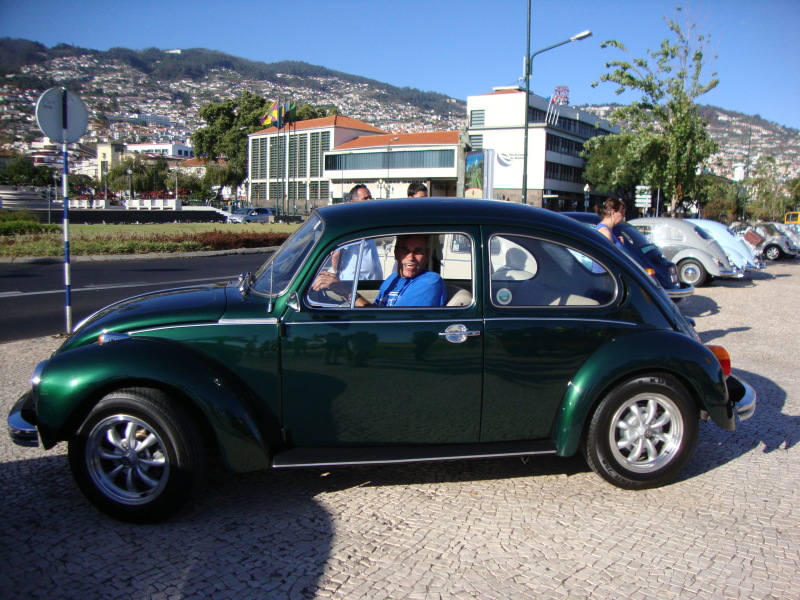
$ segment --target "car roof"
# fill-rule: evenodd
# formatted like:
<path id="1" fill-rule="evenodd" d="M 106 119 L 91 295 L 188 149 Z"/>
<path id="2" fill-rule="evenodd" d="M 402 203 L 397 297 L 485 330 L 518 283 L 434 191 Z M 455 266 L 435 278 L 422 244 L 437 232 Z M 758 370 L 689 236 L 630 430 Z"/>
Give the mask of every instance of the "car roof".
<path id="1" fill-rule="evenodd" d="M 428 198 L 402 198 L 332 205 L 320 208 L 317 212 L 327 225 L 337 229 L 353 231 L 373 227 L 377 224 L 385 227 L 493 224 L 498 225 L 542 227 L 582 235 L 585 227 L 573 220 L 552 211 L 521 204 L 494 200 L 484 200 L 457 198 Z"/>
<path id="2" fill-rule="evenodd" d="M 698 226 L 684 219 L 669 217 L 645 217 L 630 220 L 629 223 L 635 226 L 638 225 L 648 225 L 655 226 L 659 225 L 668 226 L 674 226 L 678 228 L 694 230 Z"/>

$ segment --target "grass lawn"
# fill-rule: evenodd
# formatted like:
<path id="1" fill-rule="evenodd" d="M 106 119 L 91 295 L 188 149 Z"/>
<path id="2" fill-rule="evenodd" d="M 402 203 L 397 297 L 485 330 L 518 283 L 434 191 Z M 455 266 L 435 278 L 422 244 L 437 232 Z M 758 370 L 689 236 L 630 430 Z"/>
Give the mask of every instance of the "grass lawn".
<path id="1" fill-rule="evenodd" d="M 185 252 L 278 246 L 300 225 L 288 224 L 167 223 L 163 224 L 116 224 L 70 225 L 70 254 L 75 256 L 86 255 L 122 255 L 173 252 Z M 52 227 L 46 226 L 43 231 L 0 236 L 0 256 L 11 257 L 52 257 L 63 256 L 63 233 L 60 226 Z"/>

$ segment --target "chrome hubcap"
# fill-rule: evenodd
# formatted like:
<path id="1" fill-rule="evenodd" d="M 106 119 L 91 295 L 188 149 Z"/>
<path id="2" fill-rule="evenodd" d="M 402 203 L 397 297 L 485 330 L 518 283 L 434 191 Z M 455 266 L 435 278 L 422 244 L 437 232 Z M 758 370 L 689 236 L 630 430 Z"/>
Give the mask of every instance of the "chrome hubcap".
<path id="1" fill-rule="evenodd" d="M 108 496 L 119 502 L 132 505 L 145 503 L 161 492 L 168 479 L 170 467 L 166 457 L 165 447 L 162 439 L 149 425 L 140 419 L 127 415 L 115 415 L 106 418 L 96 424 L 89 434 L 86 449 L 86 462 L 90 476 L 99 489 Z"/>
<path id="2" fill-rule="evenodd" d="M 617 460 L 629 470 L 644 473 L 661 468 L 673 460 L 681 446 L 684 433 L 683 425 L 678 408 L 671 399 L 663 395 L 646 393 L 635 396 L 622 405 L 613 416 L 612 425 L 609 435 L 609 441 L 612 453 Z"/>

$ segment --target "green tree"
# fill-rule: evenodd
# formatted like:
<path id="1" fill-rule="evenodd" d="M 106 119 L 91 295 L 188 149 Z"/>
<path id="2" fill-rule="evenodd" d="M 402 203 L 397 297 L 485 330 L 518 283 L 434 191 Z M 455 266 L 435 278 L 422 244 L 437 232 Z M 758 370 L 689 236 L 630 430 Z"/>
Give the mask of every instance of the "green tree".
<path id="1" fill-rule="evenodd" d="M 745 187 L 748 195 L 746 208 L 749 215 L 757 219 L 782 222 L 785 212 L 792 207 L 792 200 L 786 185 L 782 182 L 781 167 L 773 156 L 769 155 L 760 156 L 751 175 L 745 182 Z"/>
<path id="2" fill-rule="evenodd" d="M 586 181 L 595 186 L 597 191 L 604 194 L 610 194 L 629 201 L 634 199 L 636 186 L 645 182 L 649 158 L 658 152 L 660 147 L 653 138 L 633 135 L 629 133 L 622 133 L 618 135 L 610 135 L 593 138 L 585 143 L 582 155 L 589 158 L 584 174 Z"/>
<path id="3" fill-rule="evenodd" d="M 789 195 L 790 203 L 789 208 L 792 210 L 800 210 L 800 177 L 797 177 L 790 180 L 786 183 L 786 188 Z"/>
<path id="4" fill-rule="evenodd" d="M 740 208 L 740 186 L 738 182 L 733 182 L 723 178 L 708 174 L 704 174 L 697 177 L 695 198 L 702 208 L 702 217 L 726 223 L 736 220 L 741 213 Z"/>
<path id="5" fill-rule="evenodd" d="M 649 59 L 613 60 L 605 64 L 609 71 L 600 77 L 600 81 L 618 84 L 617 94 L 632 92 L 640 94 L 639 99 L 615 109 L 608 118 L 612 124 L 619 124 L 624 133 L 635 136 L 635 140 L 619 146 L 628 155 L 620 158 L 620 162 L 640 166 L 640 183 L 660 188 L 669 200 L 673 213 L 678 202 L 694 193 L 698 168 L 719 148 L 706 131 L 707 123 L 700 115 L 695 100 L 716 87 L 719 82 L 714 75 L 707 81 L 702 81 L 702 72 L 707 60 L 704 50 L 708 42 L 707 37 L 699 33 L 694 23 L 689 23 L 683 28 L 671 19 L 665 19 L 673 39 L 664 39 L 657 51 L 648 51 Z M 625 46 L 619 41 L 610 40 L 601 46 L 615 48 L 630 56 Z M 591 151 L 610 142 L 601 137 L 588 146 Z"/>
<path id="6" fill-rule="evenodd" d="M 35 166 L 31 158 L 24 155 L 15 155 L 4 166 L 0 163 L 0 184 L 7 185 L 44 186 L 52 184 L 52 169 L 45 166 Z"/>
<path id="7" fill-rule="evenodd" d="M 196 156 L 209 159 L 209 166 L 215 162 L 225 174 L 222 178 L 226 180 L 226 184 L 238 186 L 244 181 L 247 175 L 247 135 L 263 128 L 261 120 L 269 105 L 267 100 L 246 90 L 238 98 L 226 100 L 220 103 L 208 103 L 199 112 L 199 116 L 207 124 L 196 130 L 191 137 Z"/>

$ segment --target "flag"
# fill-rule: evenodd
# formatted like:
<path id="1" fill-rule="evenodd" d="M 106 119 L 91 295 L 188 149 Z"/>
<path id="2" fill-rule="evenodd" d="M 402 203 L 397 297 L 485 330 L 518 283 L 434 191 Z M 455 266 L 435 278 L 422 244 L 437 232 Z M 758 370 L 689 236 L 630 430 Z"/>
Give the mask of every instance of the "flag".
<path id="1" fill-rule="evenodd" d="M 283 106 L 283 116 L 284 124 L 292 123 L 297 121 L 297 108 L 296 103 L 287 100 Z"/>
<path id="2" fill-rule="evenodd" d="M 278 101 L 276 100 L 261 119 L 261 125 L 273 125 L 277 119 L 276 115 L 278 111 Z"/>

